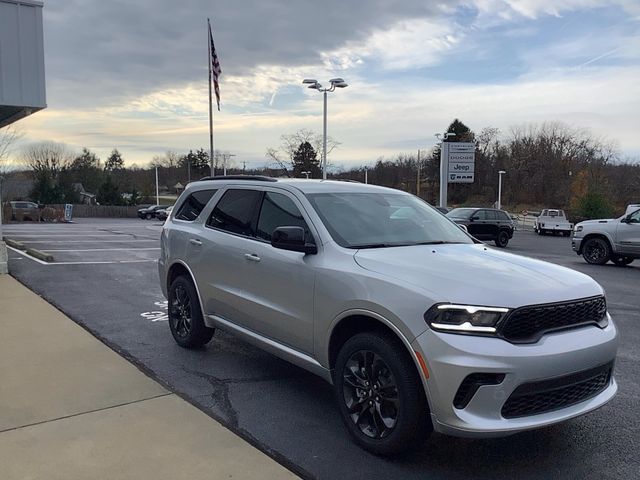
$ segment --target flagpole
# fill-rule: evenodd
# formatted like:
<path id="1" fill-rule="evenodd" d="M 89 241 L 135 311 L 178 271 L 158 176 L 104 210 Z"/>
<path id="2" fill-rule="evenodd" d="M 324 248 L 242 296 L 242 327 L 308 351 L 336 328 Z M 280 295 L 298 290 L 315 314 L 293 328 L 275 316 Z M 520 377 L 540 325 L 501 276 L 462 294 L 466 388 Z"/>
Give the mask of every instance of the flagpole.
<path id="1" fill-rule="evenodd" d="M 209 18 L 207 19 L 208 25 L 208 35 L 207 39 L 208 51 L 208 77 L 209 99 L 209 132 L 210 154 L 210 162 L 211 176 L 215 176 L 214 163 L 214 149 L 213 126 L 212 92 L 212 69 L 211 54 L 212 56 L 211 47 L 211 29 L 210 22 Z"/>

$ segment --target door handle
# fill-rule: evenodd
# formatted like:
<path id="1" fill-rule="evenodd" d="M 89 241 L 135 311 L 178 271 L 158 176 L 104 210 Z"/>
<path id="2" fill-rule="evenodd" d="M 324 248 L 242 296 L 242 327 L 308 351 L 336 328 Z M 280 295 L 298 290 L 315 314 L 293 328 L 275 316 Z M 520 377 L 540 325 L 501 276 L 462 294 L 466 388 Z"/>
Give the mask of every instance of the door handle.
<path id="1" fill-rule="evenodd" d="M 259 257 L 255 254 L 244 254 L 245 259 L 250 260 L 248 261 L 260 262 L 261 258 Z"/>
<path id="2" fill-rule="evenodd" d="M 202 245 L 202 241 L 198 239 L 192 239 L 194 238 L 190 239 L 189 238 L 189 243 L 196 246 L 200 246 Z"/>

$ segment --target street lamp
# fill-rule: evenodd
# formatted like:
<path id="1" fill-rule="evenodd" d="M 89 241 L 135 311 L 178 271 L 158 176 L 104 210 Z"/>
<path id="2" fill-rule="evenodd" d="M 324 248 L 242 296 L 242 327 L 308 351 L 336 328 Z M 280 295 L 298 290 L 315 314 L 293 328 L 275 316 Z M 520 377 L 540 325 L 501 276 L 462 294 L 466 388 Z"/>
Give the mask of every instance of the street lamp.
<path id="1" fill-rule="evenodd" d="M 497 173 L 499 173 L 498 195 L 497 202 L 497 209 L 500 210 L 501 208 L 501 201 L 502 181 L 502 175 L 506 173 L 506 171 L 501 170 Z"/>
<path id="2" fill-rule="evenodd" d="M 302 83 L 307 84 L 309 89 L 314 89 L 324 94 L 323 125 L 323 139 L 322 174 L 323 180 L 326 180 L 327 176 L 326 167 L 327 145 L 327 92 L 333 92 L 337 88 L 344 88 L 349 85 L 341 78 L 335 78 L 328 81 L 331 86 L 323 88 L 321 84 L 315 79 L 304 79 Z"/>

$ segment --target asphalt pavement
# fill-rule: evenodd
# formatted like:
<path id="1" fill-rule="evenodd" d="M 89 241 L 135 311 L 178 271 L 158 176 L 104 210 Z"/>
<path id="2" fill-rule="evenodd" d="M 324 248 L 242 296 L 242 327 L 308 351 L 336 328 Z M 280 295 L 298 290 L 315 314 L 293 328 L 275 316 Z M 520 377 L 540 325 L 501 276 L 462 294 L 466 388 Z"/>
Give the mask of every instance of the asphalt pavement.
<path id="1" fill-rule="evenodd" d="M 47 299 L 113 349 L 142 368 L 173 392 L 177 393 L 299 475 L 310 478 L 496 479 L 585 478 L 638 478 L 640 463 L 636 450 L 640 435 L 640 355 L 640 260 L 628 268 L 589 265 L 571 251 L 570 238 L 537 236 L 529 232 L 517 231 L 506 251 L 557 263 L 589 274 L 606 288 L 609 309 L 620 331 L 620 348 L 615 370 L 620 389 L 614 400 L 600 410 L 562 424 L 501 439 L 481 440 L 458 439 L 434 434 L 420 451 L 392 460 L 378 458 L 359 449 L 350 440 L 340 421 L 331 386 L 313 375 L 220 331 L 206 348 L 187 352 L 175 344 L 168 329 L 166 301 L 159 288 L 156 262 L 161 224 L 153 221 L 80 219 L 76 224 L 5 225 L 5 236 L 54 255 L 56 262 L 48 264 L 32 259 L 17 250 L 8 251 L 11 275 Z"/>

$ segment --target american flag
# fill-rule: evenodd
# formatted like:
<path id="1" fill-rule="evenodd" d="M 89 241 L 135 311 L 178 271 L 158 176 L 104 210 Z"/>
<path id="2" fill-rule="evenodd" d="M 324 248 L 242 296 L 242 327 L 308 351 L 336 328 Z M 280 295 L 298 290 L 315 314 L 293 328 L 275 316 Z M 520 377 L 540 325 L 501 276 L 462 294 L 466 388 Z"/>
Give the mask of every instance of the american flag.
<path id="1" fill-rule="evenodd" d="M 220 66 L 219 60 L 216 51 L 212 34 L 211 24 L 209 23 L 208 28 L 209 26 L 210 53 L 210 76 L 212 77 L 217 104 L 218 111 L 220 111 L 220 93 L 218 79 L 222 72 Z"/>

